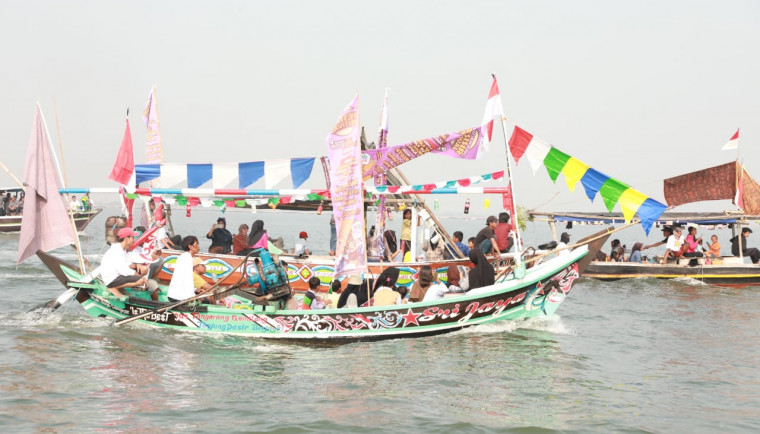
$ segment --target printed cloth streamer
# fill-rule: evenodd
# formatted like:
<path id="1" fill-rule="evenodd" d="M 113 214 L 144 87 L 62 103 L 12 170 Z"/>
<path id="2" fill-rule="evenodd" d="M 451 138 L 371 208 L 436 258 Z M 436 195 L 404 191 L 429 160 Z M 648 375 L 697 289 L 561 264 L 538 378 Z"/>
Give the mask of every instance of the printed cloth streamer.
<path id="1" fill-rule="evenodd" d="M 396 186 L 384 185 L 377 185 L 373 187 L 365 186 L 366 190 L 372 192 L 378 192 L 382 193 L 390 190 L 393 191 L 430 191 L 437 188 L 446 188 L 467 187 L 473 184 L 491 180 L 497 180 L 504 177 L 504 170 L 491 173 L 462 179 L 432 183 Z"/>
<path id="2" fill-rule="evenodd" d="M 238 180 L 238 188 L 243 189 L 264 177 L 267 190 L 290 176 L 294 188 L 298 188 L 310 177 L 314 163 L 315 158 L 295 158 L 295 159 L 234 163 L 208 164 L 136 164 L 136 180 L 137 184 L 148 181 L 159 179 L 163 187 L 170 187 L 186 183 L 188 188 L 198 188 L 212 180 L 214 188 L 223 188 Z"/>
<path id="3" fill-rule="evenodd" d="M 636 190 L 624 183 L 608 176 L 594 169 L 577 159 L 563 152 L 525 130 L 515 125 L 509 141 L 510 150 L 517 164 L 523 156 L 527 156 L 534 173 L 543 165 L 554 183 L 560 174 L 563 174 L 568 188 L 572 192 L 579 181 L 584 187 L 586 194 L 592 202 L 597 194 L 601 196 L 608 211 L 611 212 L 618 202 L 626 222 L 630 222 L 635 214 L 638 214 L 643 229 L 647 235 L 653 224 L 665 210 L 667 206 Z"/>

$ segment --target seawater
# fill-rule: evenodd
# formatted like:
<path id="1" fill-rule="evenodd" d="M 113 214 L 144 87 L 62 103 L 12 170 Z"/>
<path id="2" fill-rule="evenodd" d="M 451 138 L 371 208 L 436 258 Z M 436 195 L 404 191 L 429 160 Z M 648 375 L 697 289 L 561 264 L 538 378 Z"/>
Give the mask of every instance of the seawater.
<path id="1" fill-rule="evenodd" d="M 579 281 L 556 315 L 543 319 L 485 325 L 438 337 L 330 346 L 283 344 L 254 339 L 160 330 L 137 324 L 117 328 L 108 320 L 89 317 L 75 301 L 48 316 L 38 317 L 27 311 L 61 293 L 63 288 L 35 257 L 16 268 L 17 234 L 0 236 L 0 275 L 4 283 L 4 302 L 0 310 L 0 431 L 5 432 L 177 431 L 380 432 L 760 432 L 760 288 L 726 289 L 684 281 L 631 280 L 615 282 Z M 233 233 L 239 224 L 261 217 L 272 236 L 283 236 L 291 248 L 299 231 L 308 230 L 311 249 L 325 253 L 329 236 L 329 213 L 226 213 Z M 177 232 L 203 237 L 219 213 L 193 211 L 193 217 L 174 216 Z M 93 262 L 102 251 L 104 218 L 116 212 L 108 209 L 89 226 L 82 240 L 86 254 Z M 486 219 L 443 218 L 450 232 L 458 229 L 473 237 Z M 525 239 L 530 246 L 552 239 L 549 230 L 530 223 Z M 595 231 L 596 227 L 577 227 L 571 233 L 574 240 Z M 75 257 L 65 248 L 56 252 L 73 261 Z M 628 228 L 629 238 L 645 238 Z M 656 230 L 646 242 L 657 240 Z"/>

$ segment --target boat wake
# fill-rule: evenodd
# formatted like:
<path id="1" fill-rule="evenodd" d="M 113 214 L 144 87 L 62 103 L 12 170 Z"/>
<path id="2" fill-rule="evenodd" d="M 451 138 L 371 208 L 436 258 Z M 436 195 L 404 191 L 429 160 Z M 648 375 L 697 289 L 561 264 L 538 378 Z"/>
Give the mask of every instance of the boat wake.
<path id="1" fill-rule="evenodd" d="M 710 286 L 709 284 L 699 280 L 689 277 L 680 277 L 672 279 L 674 280 L 674 281 L 688 285 L 693 286 Z"/>
<path id="2" fill-rule="evenodd" d="M 555 314 L 549 317 L 540 317 L 532 318 L 522 321 L 505 321 L 479 325 L 461 330 L 457 333 L 465 334 L 472 333 L 480 334 L 501 333 L 510 333 L 520 329 L 543 331 L 559 335 L 572 335 L 575 333 L 562 323 L 560 316 Z"/>

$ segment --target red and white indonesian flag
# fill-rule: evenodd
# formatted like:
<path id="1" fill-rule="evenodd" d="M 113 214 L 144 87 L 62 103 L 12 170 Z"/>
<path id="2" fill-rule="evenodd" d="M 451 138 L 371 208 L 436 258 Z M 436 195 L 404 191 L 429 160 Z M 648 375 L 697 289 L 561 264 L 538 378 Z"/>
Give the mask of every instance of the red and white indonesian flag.
<path id="1" fill-rule="evenodd" d="M 124 186 L 127 192 L 134 193 L 136 189 L 136 176 L 132 141 L 129 121 L 127 118 L 125 132 L 112 171 L 109 176 L 110 179 Z"/>
<path id="2" fill-rule="evenodd" d="M 736 133 L 732 136 L 730 140 L 725 144 L 723 146 L 721 150 L 731 150 L 736 149 L 738 148 L 739 140 L 739 130 L 737 129 Z"/>
<path id="3" fill-rule="evenodd" d="M 497 79 L 494 74 L 492 85 L 490 89 L 487 103 L 482 123 L 482 130 L 485 137 L 478 151 L 478 157 L 482 156 L 482 153 L 488 150 L 490 141 L 492 140 L 494 121 L 494 117 L 499 116 L 500 120 L 503 115 L 503 111 Z"/>
<path id="4" fill-rule="evenodd" d="M 543 165 L 544 160 L 551 149 L 549 144 L 525 130 L 515 125 L 513 131 L 513 133 L 509 140 L 509 147 L 516 163 L 519 163 L 520 158 L 524 155 L 528 158 L 529 162 L 534 173 Z"/>
<path id="5" fill-rule="evenodd" d="M 29 143 L 24 172 L 25 186 L 25 205 L 23 211 L 22 224 L 19 241 L 17 264 L 34 255 L 37 250 L 49 251 L 75 242 L 66 206 L 64 200 L 60 194 L 57 174 L 50 149 L 49 136 L 38 104 Z"/>

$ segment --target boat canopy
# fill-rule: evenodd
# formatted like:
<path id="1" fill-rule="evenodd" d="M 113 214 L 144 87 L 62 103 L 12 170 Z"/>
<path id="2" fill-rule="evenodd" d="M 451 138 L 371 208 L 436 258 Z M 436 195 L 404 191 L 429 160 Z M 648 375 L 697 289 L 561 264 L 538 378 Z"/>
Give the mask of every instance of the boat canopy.
<path id="1" fill-rule="evenodd" d="M 670 208 L 685 204 L 713 200 L 732 200 L 735 205 L 744 210 L 745 215 L 760 215 L 760 185 L 751 177 L 743 166 L 734 160 L 728 163 L 669 178 L 663 181 L 664 197 Z"/>
<path id="2" fill-rule="evenodd" d="M 738 223 L 743 224 L 749 221 L 760 221 L 760 215 L 747 215 L 739 211 L 735 212 L 726 211 L 728 212 L 697 213 L 679 212 L 665 212 L 654 222 L 658 225 L 685 224 L 691 223 L 701 225 L 710 225 L 731 224 Z M 616 224 L 625 223 L 625 219 L 622 213 L 612 213 L 608 214 L 581 212 L 572 212 L 562 213 L 529 211 L 528 214 L 535 219 L 547 221 L 598 224 Z"/>

